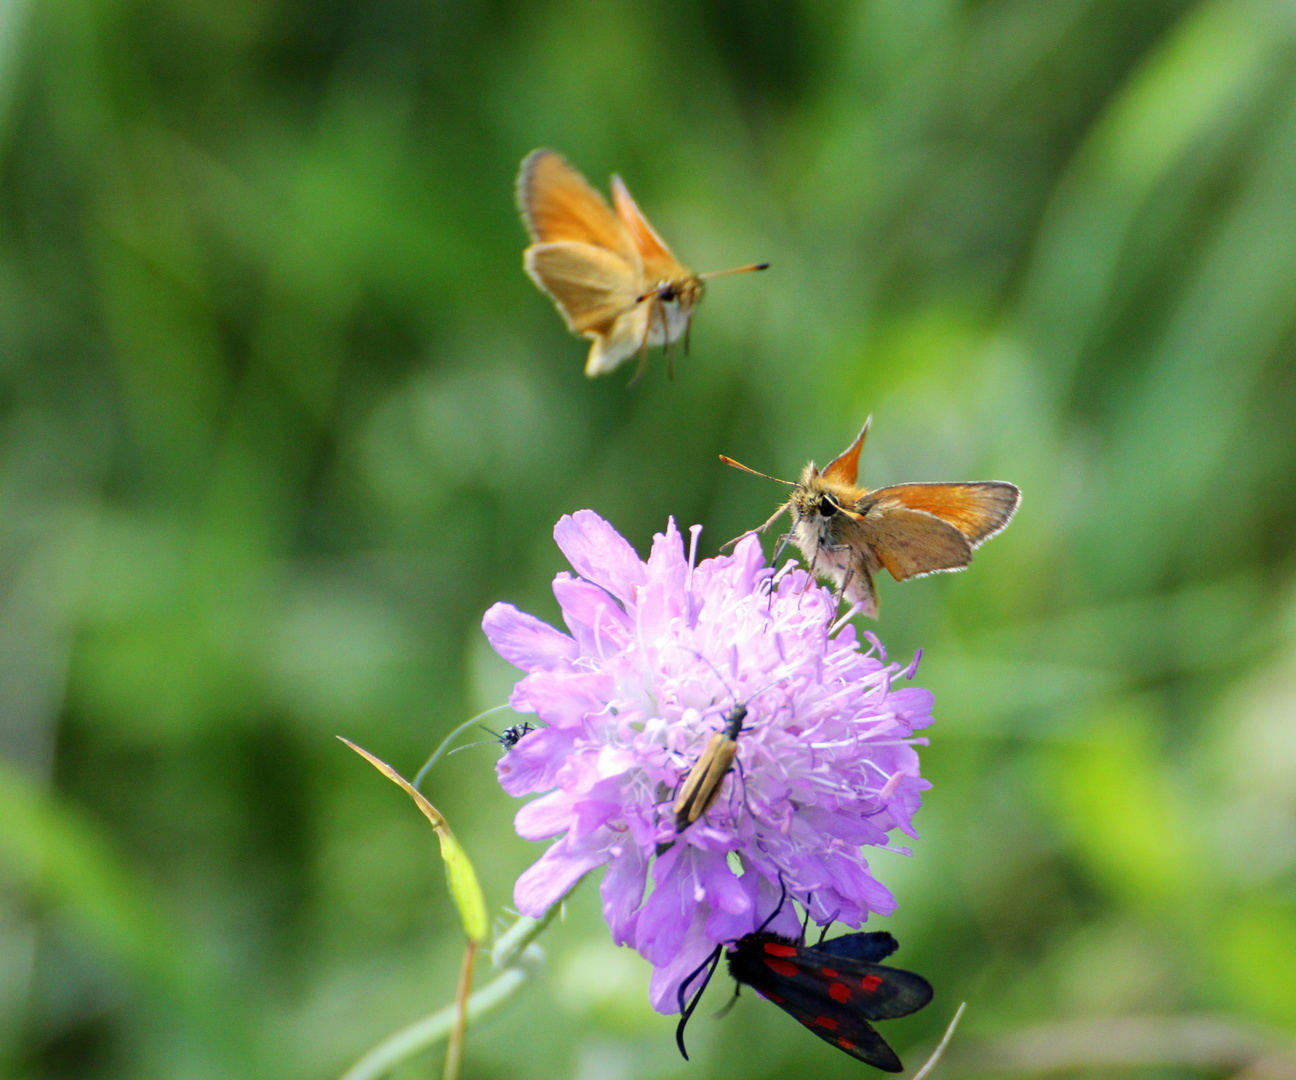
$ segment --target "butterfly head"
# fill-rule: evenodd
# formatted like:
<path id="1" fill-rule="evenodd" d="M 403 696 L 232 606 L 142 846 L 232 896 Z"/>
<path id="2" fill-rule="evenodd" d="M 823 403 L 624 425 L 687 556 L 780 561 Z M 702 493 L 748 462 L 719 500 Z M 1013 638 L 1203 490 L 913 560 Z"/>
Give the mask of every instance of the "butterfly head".
<path id="1" fill-rule="evenodd" d="M 865 492 L 851 485 L 835 480 L 825 472 L 821 472 L 814 462 L 810 462 L 803 471 L 798 483 L 793 486 L 789 502 L 795 521 L 808 520 L 812 522 L 828 521 L 840 514 L 855 516 L 853 512 L 855 504 Z"/>

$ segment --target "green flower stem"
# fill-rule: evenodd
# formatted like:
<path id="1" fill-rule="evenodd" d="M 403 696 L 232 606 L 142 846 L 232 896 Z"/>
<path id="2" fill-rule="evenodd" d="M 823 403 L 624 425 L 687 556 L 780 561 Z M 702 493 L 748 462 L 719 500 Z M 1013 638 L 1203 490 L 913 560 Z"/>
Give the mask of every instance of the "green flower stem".
<path id="1" fill-rule="evenodd" d="M 498 977 L 469 996 L 464 1015 L 468 1024 L 500 1007 L 525 984 L 543 960 L 543 952 L 533 943 L 563 909 L 567 899 L 581 882 L 577 882 L 564 898 L 552 906 L 540 919 L 522 916 L 496 942 L 492 951 L 492 959 L 496 969 L 504 969 Z M 452 1004 L 396 1032 L 368 1052 L 342 1076 L 340 1080 L 378 1080 L 413 1056 L 449 1037 L 456 1022 L 457 1004 Z"/>
<path id="2" fill-rule="evenodd" d="M 563 908 L 567 897 L 555 904 L 539 919 L 522 916 L 496 942 L 492 950 L 492 961 L 496 968 L 503 968 L 507 966 L 535 940 L 544 931 Z"/>
<path id="3" fill-rule="evenodd" d="M 455 1022 L 457 1008 L 452 1004 L 396 1032 L 371 1050 L 344 1074 L 341 1080 L 377 1080 L 416 1054 L 447 1038 Z M 466 1013 L 468 1021 L 472 1022 L 493 1011 L 514 995 L 528 980 L 530 973 L 521 966 L 508 968 L 495 979 L 472 994 L 468 999 Z"/>

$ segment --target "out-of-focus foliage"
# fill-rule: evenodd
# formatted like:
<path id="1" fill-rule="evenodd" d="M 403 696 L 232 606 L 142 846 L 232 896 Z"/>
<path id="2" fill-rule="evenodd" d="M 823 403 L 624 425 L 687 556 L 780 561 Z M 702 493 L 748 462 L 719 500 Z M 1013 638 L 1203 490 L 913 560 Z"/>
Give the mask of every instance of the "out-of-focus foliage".
<path id="1" fill-rule="evenodd" d="M 350 0 L 10 0 L 0 5 L 0 787 L 0 1076 L 28 1078 L 333 1077 L 390 1030 L 450 1001 L 463 940 L 426 823 L 404 797 L 332 738 L 343 732 L 410 774 L 452 726 L 505 698 L 510 670 L 487 653 L 477 621 L 496 598 L 552 616 L 553 520 L 592 506 L 643 549 L 668 517 L 704 524 L 703 553 L 769 514 L 782 489 L 719 465 L 718 451 L 782 476 L 837 453 L 872 412 L 863 481 L 1008 478 L 1026 493 L 1016 521 L 964 574 L 883 587 L 882 634 L 896 656 L 925 648 L 920 678 L 939 695 L 916 856 L 882 860 L 898 898 L 899 960 L 937 985 L 933 1007 L 886 1030 L 901 1051 L 935 1035 L 964 997 L 972 1037 L 1066 1017 L 1209 1012 L 1292 1030 L 1296 1014 L 1296 12 L 1286 0 L 833 0 L 661 3 Z M 589 886 L 547 936 L 551 973 L 468 1038 L 466 1074 L 511 1079 L 859 1075 L 860 1067 L 752 998 L 718 1024 L 699 1012 L 686 1067 L 645 999 L 646 965 L 610 946 Z M 700 269 L 768 258 L 772 271 L 712 286 L 673 385 L 658 358 L 639 387 L 582 378 L 583 347 L 523 275 L 511 184 L 519 159 L 538 144 L 558 147 L 599 184 L 618 170 L 681 258 Z M 494 911 L 538 849 L 517 839 L 485 745 L 441 761 L 425 787 L 472 857 Z"/>

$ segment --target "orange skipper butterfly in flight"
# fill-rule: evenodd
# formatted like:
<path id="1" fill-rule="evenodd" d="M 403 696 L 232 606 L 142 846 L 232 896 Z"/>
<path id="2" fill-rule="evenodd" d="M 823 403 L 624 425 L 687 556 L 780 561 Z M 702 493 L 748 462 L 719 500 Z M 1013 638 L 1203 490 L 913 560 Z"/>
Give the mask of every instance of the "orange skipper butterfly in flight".
<path id="1" fill-rule="evenodd" d="M 666 346 L 673 378 L 673 344 L 683 335 L 687 354 L 690 323 L 707 278 L 766 269 L 767 262 L 698 275 L 679 262 L 642 213 L 619 176 L 611 177 L 614 212 L 585 178 L 556 151 L 539 148 L 523 159 L 516 185 L 517 205 L 533 243 L 524 251 L 524 268 L 540 289 L 551 297 L 571 331 L 593 340 L 584 372 L 591 377 L 607 373 L 638 352 L 639 365 L 631 384 L 643 375 L 649 346 Z"/>
<path id="2" fill-rule="evenodd" d="M 755 532 L 764 532 L 784 511 L 791 511 L 792 525 L 774 554 L 775 563 L 788 539 L 808 558 L 811 571 L 833 582 L 849 603 L 876 619 L 878 600 L 873 576 L 883 567 L 898 581 L 935 572 L 961 570 L 971 562 L 975 548 L 1007 527 L 1021 499 L 1017 486 L 1002 482 L 940 483 L 910 483 L 869 490 L 857 486 L 859 455 L 872 420 L 870 416 L 856 440 L 821 471 L 813 462 L 808 463 L 796 483 L 765 476 L 721 454 L 724 463 L 792 487 L 789 499 Z"/>

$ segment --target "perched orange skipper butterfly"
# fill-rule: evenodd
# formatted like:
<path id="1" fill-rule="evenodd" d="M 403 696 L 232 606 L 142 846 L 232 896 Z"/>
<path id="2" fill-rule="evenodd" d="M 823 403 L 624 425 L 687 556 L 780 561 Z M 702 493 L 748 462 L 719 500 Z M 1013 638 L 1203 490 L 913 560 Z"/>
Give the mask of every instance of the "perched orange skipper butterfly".
<path id="1" fill-rule="evenodd" d="M 637 351 L 640 362 L 632 383 L 643 374 L 649 346 L 666 346 L 673 377 L 673 344 L 683 335 L 687 354 L 689 326 L 707 278 L 766 269 L 765 263 L 698 275 L 679 262 L 642 213 L 618 175 L 611 182 L 615 214 L 588 181 L 556 151 L 538 148 L 523 160 L 515 188 L 519 210 L 533 242 L 524 252 L 524 269 L 540 288 L 552 298 L 571 331 L 593 340 L 584 372 L 591 377 L 610 372 Z"/>
<path id="2" fill-rule="evenodd" d="M 784 511 L 791 511 L 792 525 L 774 554 L 775 563 L 789 538 L 810 562 L 810 570 L 833 582 L 848 601 L 873 618 L 878 615 L 874 575 L 883 567 L 898 581 L 939 571 L 957 571 L 971 563 L 973 549 L 1008 526 L 1021 498 L 1017 486 L 1002 482 L 899 484 L 870 491 L 857 486 L 858 458 L 872 420 L 870 416 L 856 440 L 822 471 L 811 461 L 795 483 L 767 476 L 722 455 L 724 463 L 792 487 L 789 499 L 755 532 L 764 532 Z"/>
<path id="3" fill-rule="evenodd" d="M 889 932 L 850 933 L 813 946 L 764 930 L 779 909 L 759 929 L 733 942 L 727 956 L 729 972 L 739 985 L 747 984 L 821 1038 L 855 1058 L 884 1071 L 899 1072 L 904 1068 L 899 1058 L 870 1022 L 901 1017 L 923 1009 L 933 998 L 932 986 L 918 974 L 878 963 L 896 950 L 898 944 Z M 681 1016 L 677 1031 L 677 1045 L 687 1061 L 682 1032 L 706 988 L 724 947 L 719 945 L 709 959 L 682 982 L 677 995 Z M 710 971 L 693 1000 L 685 1006 L 687 988 L 709 965 Z"/>

